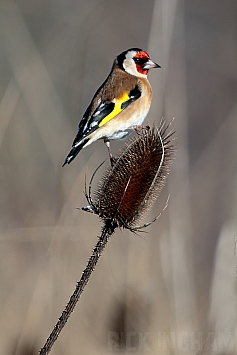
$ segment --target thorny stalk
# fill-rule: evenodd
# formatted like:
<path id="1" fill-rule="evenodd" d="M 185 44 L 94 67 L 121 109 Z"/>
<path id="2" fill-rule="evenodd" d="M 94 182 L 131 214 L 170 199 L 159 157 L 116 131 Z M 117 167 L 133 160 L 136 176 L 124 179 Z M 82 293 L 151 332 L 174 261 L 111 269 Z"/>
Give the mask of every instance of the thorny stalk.
<path id="1" fill-rule="evenodd" d="M 71 314 L 74 310 L 77 303 L 81 295 L 84 288 L 88 282 L 91 275 L 105 247 L 110 237 L 114 233 L 115 227 L 112 223 L 110 224 L 104 225 L 101 235 L 97 243 L 94 248 L 91 256 L 88 262 L 86 267 L 82 273 L 81 279 L 77 283 L 76 287 L 66 306 L 49 336 L 44 345 L 40 350 L 39 355 L 47 355 L 50 351 L 53 345 L 57 339 L 61 331 L 65 325 Z"/>

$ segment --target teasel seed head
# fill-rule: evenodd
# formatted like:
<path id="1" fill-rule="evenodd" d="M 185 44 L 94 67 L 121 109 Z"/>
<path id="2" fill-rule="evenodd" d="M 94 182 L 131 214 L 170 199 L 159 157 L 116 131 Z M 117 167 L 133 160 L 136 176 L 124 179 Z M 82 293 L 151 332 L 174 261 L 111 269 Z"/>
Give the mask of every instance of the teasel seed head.
<path id="1" fill-rule="evenodd" d="M 143 228 L 150 223 L 139 227 L 135 225 L 145 216 L 156 200 L 165 184 L 175 153 L 175 141 L 174 132 L 169 130 L 170 124 L 166 124 L 165 120 L 161 120 L 159 128 L 142 127 L 138 135 L 130 139 L 121 150 L 118 155 L 113 166 L 109 166 L 103 175 L 94 193 L 94 202 L 91 197 L 91 185 L 94 174 L 93 174 L 88 193 L 85 194 L 90 205 L 83 210 L 89 210 L 97 214 L 110 228 L 123 227 L 133 231 Z"/>

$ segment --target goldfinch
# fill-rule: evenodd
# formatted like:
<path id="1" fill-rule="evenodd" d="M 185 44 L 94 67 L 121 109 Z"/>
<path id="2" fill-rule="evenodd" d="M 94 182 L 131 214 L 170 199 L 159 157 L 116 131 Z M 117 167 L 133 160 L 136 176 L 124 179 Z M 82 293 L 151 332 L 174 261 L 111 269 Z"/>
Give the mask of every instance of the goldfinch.
<path id="1" fill-rule="evenodd" d="M 118 55 L 115 59 L 110 73 L 104 83 L 99 87 L 86 111 L 78 125 L 78 132 L 73 142 L 71 150 L 65 160 L 63 166 L 70 163 L 82 149 L 98 139 L 103 139 L 109 151 L 111 162 L 114 161 L 110 152 L 110 140 L 122 139 L 129 135 L 132 131 L 137 129 L 142 123 L 147 115 L 150 108 L 152 96 L 152 90 L 149 82 L 147 76 L 149 69 L 156 68 L 160 68 L 160 66 L 151 60 L 148 53 L 138 48 L 131 48 Z"/>

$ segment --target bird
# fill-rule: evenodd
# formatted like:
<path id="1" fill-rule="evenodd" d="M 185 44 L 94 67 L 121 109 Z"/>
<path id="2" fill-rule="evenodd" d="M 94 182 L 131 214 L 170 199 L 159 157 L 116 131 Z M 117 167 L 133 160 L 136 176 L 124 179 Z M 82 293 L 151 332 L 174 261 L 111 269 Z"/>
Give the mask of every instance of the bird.
<path id="1" fill-rule="evenodd" d="M 161 66 L 151 60 L 149 54 L 145 51 L 139 48 L 130 48 L 117 56 L 114 61 L 110 73 L 106 79 L 96 92 L 78 125 L 78 130 L 71 149 L 64 162 L 63 166 L 72 162 L 82 148 L 86 147 L 92 143 L 99 139 L 103 139 L 108 149 L 111 165 L 114 161 L 110 149 L 110 141 L 124 139 L 134 131 L 138 132 L 150 108 L 152 97 L 152 89 L 147 77 L 149 70 L 155 68 L 161 68 Z"/>

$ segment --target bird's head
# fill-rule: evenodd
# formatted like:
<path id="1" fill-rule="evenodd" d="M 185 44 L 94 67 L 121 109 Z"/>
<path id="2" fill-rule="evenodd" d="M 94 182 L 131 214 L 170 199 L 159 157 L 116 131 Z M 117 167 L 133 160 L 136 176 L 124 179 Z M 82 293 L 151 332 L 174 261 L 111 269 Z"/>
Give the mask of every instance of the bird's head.
<path id="1" fill-rule="evenodd" d="M 160 65 L 159 65 L 151 60 L 149 54 L 145 51 L 141 49 L 137 48 L 132 48 L 123 52 L 119 55 L 116 57 L 115 61 L 119 68 L 123 70 L 129 74 L 140 77 L 146 77 L 148 73 L 149 69 L 156 68 L 160 68 Z"/>

